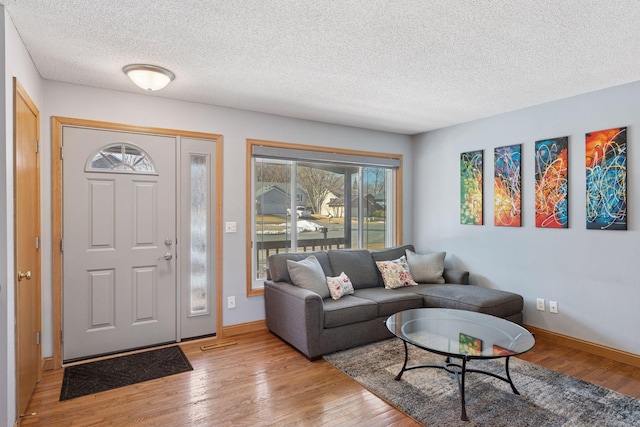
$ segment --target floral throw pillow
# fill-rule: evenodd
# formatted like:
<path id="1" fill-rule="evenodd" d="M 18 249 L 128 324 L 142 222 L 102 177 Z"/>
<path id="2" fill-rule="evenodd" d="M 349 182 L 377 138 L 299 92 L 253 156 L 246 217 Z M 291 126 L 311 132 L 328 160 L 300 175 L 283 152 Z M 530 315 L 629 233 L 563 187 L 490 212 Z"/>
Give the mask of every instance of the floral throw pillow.
<path id="1" fill-rule="evenodd" d="M 376 261 L 376 264 L 382 276 L 386 289 L 393 289 L 408 286 L 416 286 L 417 284 L 412 277 L 407 262 L 406 257 L 402 256 L 401 258 L 390 261 Z"/>
<path id="2" fill-rule="evenodd" d="M 327 277 L 327 283 L 332 299 L 337 300 L 341 298 L 342 296 L 352 294 L 354 293 L 354 288 L 350 280 L 346 274 L 343 271 L 339 276 L 335 277 Z"/>

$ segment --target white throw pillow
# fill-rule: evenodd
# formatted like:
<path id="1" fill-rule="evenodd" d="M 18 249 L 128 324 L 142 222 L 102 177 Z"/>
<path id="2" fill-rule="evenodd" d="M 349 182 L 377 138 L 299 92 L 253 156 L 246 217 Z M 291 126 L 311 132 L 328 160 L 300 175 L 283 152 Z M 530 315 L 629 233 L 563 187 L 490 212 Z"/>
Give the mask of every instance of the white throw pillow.
<path id="1" fill-rule="evenodd" d="M 412 276 L 415 281 L 419 283 L 436 283 L 441 284 L 446 282 L 443 277 L 444 267 L 444 260 L 447 252 L 440 252 L 428 254 L 417 254 L 408 249 L 406 250 L 407 262 Z"/>

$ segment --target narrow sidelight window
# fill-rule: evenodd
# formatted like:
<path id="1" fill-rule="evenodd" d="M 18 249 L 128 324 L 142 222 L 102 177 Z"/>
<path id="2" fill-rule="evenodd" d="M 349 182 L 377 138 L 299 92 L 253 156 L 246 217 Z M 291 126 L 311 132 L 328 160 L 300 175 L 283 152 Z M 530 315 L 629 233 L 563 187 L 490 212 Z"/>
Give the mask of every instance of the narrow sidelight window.
<path id="1" fill-rule="evenodd" d="M 208 208 L 209 204 L 210 184 L 208 179 L 210 175 L 209 168 L 208 156 L 191 154 L 190 159 L 190 219 L 190 270 L 189 274 L 190 292 L 190 316 L 209 312 L 208 302 L 210 299 L 208 294 L 209 290 L 208 281 L 210 267 L 208 241 L 209 230 L 210 224 L 208 220 L 209 216 Z"/>

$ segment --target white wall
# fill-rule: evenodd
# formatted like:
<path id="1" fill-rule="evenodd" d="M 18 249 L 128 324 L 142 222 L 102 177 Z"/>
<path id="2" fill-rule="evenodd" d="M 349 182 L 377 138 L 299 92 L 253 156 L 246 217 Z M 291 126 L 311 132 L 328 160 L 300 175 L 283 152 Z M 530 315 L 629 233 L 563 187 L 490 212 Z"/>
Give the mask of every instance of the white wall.
<path id="1" fill-rule="evenodd" d="M 221 134 L 224 142 L 223 201 L 223 221 L 236 221 L 238 226 L 237 234 L 223 234 L 223 300 L 232 295 L 236 297 L 236 308 L 223 310 L 223 325 L 227 326 L 264 319 L 264 301 L 262 296 L 246 297 L 245 232 L 246 139 L 251 138 L 323 146 L 329 146 L 359 150 L 396 153 L 404 155 L 404 241 L 411 241 L 412 229 L 412 144 L 408 136 L 319 123 L 265 114 L 165 99 L 160 97 L 119 92 L 49 81 L 45 81 L 45 117 L 48 121 L 51 115 L 121 123 L 134 125 L 167 128 Z M 45 322 L 43 355 L 52 354 L 51 313 L 51 240 L 51 198 L 50 185 L 43 185 L 43 206 L 49 210 L 43 213 L 44 244 L 43 263 L 43 281 L 48 284 L 43 290 L 44 307 L 43 318 Z M 42 150 L 42 176 L 50 176 L 50 125 L 42 129 L 42 140 L 46 142 Z"/>
<path id="2" fill-rule="evenodd" d="M 10 18 L 2 6 L 0 6 L 0 54 L 2 62 L 0 68 L 4 73 L 0 89 L 1 93 L 0 98 L 5 100 L 0 107 L 0 117 L 5 117 L 0 122 L 0 164 L 4 165 L 4 173 L 0 173 L 0 243 L 0 280 L 0 356 L 0 415 L 0 425 L 13 425 L 16 418 L 15 373 L 14 294 L 15 273 L 14 269 L 13 170 L 13 104 L 13 76 L 17 77 L 20 82 L 37 106 L 42 109 L 43 83 Z"/>
<path id="3" fill-rule="evenodd" d="M 415 136 L 414 137 L 414 220 L 415 244 L 419 250 L 447 250 L 447 263 L 470 270 L 472 283 L 522 294 L 525 299 L 524 323 L 640 355 L 640 340 L 636 329 L 640 322 L 640 281 L 637 266 L 640 249 L 640 198 L 638 182 L 640 175 L 640 117 L 640 81 Z M 628 126 L 628 231 L 586 230 L 585 207 L 585 132 Z M 535 227 L 534 208 L 534 142 L 538 140 L 569 135 L 569 229 L 541 229 Z M 495 147 L 522 143 L 522 228 L 494 227 L 493 222 L 493 151 Z M 460 182 L 460 153 L 484 148 L 484 226 L 461 225 L 459 218 Z M 536 297 L 559 302 L 559 314 L 536 311 Z"/>

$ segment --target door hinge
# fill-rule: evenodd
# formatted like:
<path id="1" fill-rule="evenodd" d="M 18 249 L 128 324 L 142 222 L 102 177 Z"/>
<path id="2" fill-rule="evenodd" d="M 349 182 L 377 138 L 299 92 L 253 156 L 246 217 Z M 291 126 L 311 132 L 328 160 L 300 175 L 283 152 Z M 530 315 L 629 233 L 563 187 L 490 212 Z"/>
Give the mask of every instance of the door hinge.
<path id="1" fill-rule="evenodd" d="M 41 236 L 36 236 L 36 249 L 40 249 L 40 243 L 41 245 L 40 237 Z"/>
<path id="2" fill-rule="evenodd" d="M 63 159 L 64 157 L 64 148 L 62 145 L 60 148 L 60 159 Z"/>
<path id="3" fill-rule="evenodd" d="M 41 333 L 39 330 L 36 334 L 36 344 L 39 345 L 41 344 Z"/>
<path id="4" fill-rule="evenodd" d="M 61 239 L 60 242 L 60 251 L 63 252 L 64 252 L 64 246 L 63 239 Z"/>
<path id="5" fill-rule="evenodd" d="M 38 141 L 40 140 L 36 141 L 36 153 L 39 153 L 40 151 L 40 141 Z"/>

